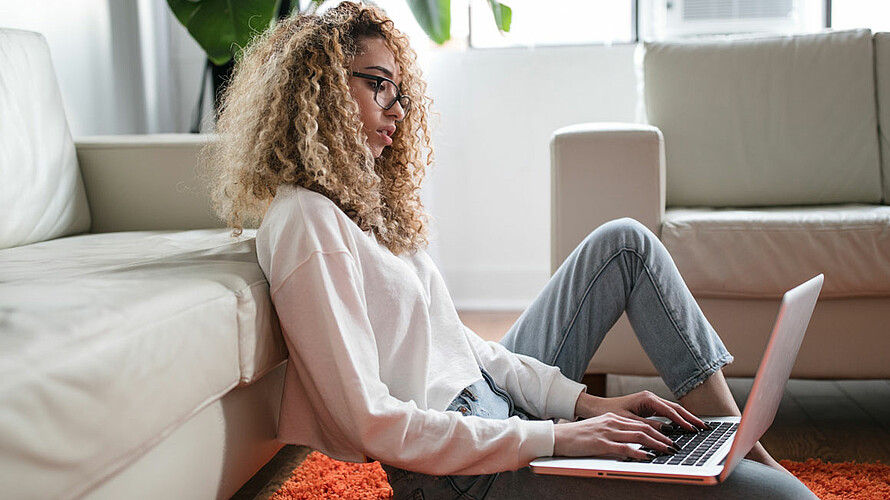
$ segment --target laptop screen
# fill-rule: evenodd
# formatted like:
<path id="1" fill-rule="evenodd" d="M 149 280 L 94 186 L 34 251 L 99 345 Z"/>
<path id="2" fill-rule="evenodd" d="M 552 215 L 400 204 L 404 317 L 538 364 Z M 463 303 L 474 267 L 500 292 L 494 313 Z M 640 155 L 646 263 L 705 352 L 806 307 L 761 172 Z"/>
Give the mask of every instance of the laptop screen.
<path id="1" fill-rule="evenodd" d="M 772 424 L 783 395 L 786 383 L 790 375 L 825 277 L 821 274 L 785 293 L 779 311 L 770 339 L 758 369 L 753 386 L 745 406 L 740 425 L 720 479 L 722 482 Z"/>

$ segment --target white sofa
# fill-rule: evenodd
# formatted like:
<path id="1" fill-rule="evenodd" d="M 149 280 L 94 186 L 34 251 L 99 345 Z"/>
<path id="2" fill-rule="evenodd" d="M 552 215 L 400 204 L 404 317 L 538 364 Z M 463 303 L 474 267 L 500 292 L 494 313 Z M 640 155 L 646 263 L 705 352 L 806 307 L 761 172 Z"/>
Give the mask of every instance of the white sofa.
<path id="1" fill-rule="evenodd" d="M 642 102 L 648 124 L 581 124 L 557 130 L 552 140 L 552 266 L 554 270 L 590 230 L 610 219 L 627 216 L 636 218 L 657 233 L 672 254 L 691 291 L 737 360 L 726 369 L 727 375 L 752 376 L 756 370 L 783 291 L 823 271 L 826 282 L 792 376 L 800 378 L 890 378 L 890 140 L 890 34 L 856 30 L 792 36 L 742 37 L 680 42 L 646 43 L 637 53 Z M 588 374 L 656 374 L 623 317 L 592 361 Z"/>
<path id="2" fill-rule="evenodd" d="M 286 353 L 250 233 L 235 240 L 211 215 L 207 196 L 195 166 L 206 137 L 186 135 L 106 137 L 72 141 L 45 40 L 35 33 L 0 28 L 0 352 L 0 498 L 139 498 L 192 499 L 229 498 L 282 447 L 275 437 Z"/>

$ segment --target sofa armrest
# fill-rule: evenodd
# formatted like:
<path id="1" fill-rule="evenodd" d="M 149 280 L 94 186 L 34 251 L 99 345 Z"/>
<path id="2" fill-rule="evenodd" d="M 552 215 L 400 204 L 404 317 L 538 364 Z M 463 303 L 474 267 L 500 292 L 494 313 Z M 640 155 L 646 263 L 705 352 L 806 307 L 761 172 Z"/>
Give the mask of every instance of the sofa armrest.
<path id="1" fill-rule="evenodd" d="M 183 134 L 159 134 L 83 137 L 75 141 L 77 154 L 90 208 L 92 220 L 91 233 L 133 230 L 177 230 L 221 227 L 225 225 L 212 214 L 209 191 L 198 170 L 198 158 L 202 149 L 215 138 L 211 135 Z"/>
<path id="2" fill-rule="evenodd" d="M 633 217 L 658 235 L 665 210 L 665 166 L 663 136 L 657 128 L 647 125 L 615 123 L 588 123 L 561 128 L 555 132 L 551 140 L 551 273 L 555 271 L 576 246 L 594 229 L 607 221 L 622 217 Z"/>

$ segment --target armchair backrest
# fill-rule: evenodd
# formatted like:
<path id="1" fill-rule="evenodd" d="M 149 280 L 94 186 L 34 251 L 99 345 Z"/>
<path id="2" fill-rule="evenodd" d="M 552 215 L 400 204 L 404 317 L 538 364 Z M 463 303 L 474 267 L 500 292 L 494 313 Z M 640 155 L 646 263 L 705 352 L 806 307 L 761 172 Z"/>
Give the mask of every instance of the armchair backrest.
<path id="1" fill-rule="evenodd" d="M 666 162 L 666 202 L 668 206 L 764 206 L 842 203 L 881 203 L 882 195 L 873 40 L 869 30 L 854 30 L 805 35 L 714 39 L 706 41 L 645 43 L 642 61 L 644 102 L 649 123 L 658 127 L 664 135 Z"/>
<path id="2" fill-rule="evenodd" d="M 88 230 L 90 225 L 90 214 L 72 139 L 68 126 L 47 43 L 42 35 L 31 32 L 0 28 L 0 215 L 0 249 L 41 241 Z"/>

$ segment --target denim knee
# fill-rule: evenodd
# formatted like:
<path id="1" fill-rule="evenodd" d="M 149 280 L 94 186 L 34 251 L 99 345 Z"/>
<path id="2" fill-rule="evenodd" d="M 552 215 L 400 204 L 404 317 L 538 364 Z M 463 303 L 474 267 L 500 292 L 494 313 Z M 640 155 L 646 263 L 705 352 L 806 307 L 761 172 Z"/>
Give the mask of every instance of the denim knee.
<path id="1" fill-rule="evenodd" d="M 581 244 L 589 254 L 591 250 L 601 250 L 601 245 L 607 245 L 615 249 L 621 249 L 628 248 L 633 249 L 640 253 L 645 253 L 650 248 L 653 241 L 658 241 L 657 236 L 640 222 L 632 218 L 626 217 L 604 223 L 589 234 Z"/>

